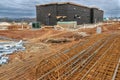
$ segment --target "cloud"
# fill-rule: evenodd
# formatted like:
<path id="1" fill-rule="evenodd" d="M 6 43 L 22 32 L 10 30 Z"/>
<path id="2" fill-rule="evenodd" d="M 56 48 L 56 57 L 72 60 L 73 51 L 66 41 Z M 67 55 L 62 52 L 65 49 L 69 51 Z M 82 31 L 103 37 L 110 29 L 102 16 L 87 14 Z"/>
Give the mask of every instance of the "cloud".
<path id="1" fill-rule="evenodd" d="M 79 4 L 90 6 L 94 6 L 93 5 L 100 8 L 105 11 L 105 16 L 120 16 L 120 0 L 109 0 L 111 1 L 105 0 L 11 0 L 13 1 L 9 0 L 2 0 L 4 1 L 0 1 L 0 17 L 26 17 L 24 16 L 34 17 L 36 16 L 36 12 L 35 5 L 40 4 L 44 4 L 54 2 L 63 2 L 67 1 L 68 3 L 68 1 L 73 2 Z"/>

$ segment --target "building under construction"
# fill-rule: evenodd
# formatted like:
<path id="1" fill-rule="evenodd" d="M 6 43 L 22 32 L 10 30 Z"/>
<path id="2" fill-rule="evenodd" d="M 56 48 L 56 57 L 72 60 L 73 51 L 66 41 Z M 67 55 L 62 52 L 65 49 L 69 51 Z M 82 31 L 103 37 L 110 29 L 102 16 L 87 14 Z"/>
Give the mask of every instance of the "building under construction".
<path id="1" fill-rule="evenodd" d="M 103 11 L 97 8 L 91 8 L 89 7 L 76 4 L 67 2 L 68 3 L 54 3 L 42 5 L 37 5 L 36 8 L 37 17 L 37 21 L 43 23 L 41 24 L 50 25 L 56 25 L 58 21 L 77 21 L 77 24 L 86 24 L 93 23 L 102 22 L 103 20 Z"/>

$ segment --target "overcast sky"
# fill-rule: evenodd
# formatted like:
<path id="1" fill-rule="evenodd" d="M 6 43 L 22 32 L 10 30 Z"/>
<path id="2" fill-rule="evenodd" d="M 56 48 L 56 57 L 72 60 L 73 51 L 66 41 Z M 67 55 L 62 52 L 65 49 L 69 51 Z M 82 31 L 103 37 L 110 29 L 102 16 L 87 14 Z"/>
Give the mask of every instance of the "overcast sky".
<path id="1" fill-rule="evenodd" d="M 105 11 L 105 17 L 108 16 L 113 16 L 111 17 L 115 16 L 120 17 L 120 0 L 3 0 L 3 1 L 1 0 L 0 3 L 0 17 L 15 17 L 13 18 L 20 17 L 35 17 L 36 15 L 36 10 L 35 5 L 40 4 L 44 4 L 54 2 L 63 2 L 67 1 L 68 3 L 68 1 L 73 2 L 75 3 L 84 5 L 89 6 L 95 6 Z"/>

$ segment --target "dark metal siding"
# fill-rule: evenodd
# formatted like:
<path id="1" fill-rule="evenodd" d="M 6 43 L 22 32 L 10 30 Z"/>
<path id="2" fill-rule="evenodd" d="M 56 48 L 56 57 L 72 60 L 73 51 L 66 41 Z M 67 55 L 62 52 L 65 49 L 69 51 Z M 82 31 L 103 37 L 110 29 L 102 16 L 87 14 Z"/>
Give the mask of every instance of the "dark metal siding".
<path id="1" fill-rule="evenodd" d="M 47 6 L 37 6 L 37 21 L 41 22 L 42 24 L 49 25 L 55 25 L 56 23 L 56 5 L 49 5 Z M 51 16 L 49 18 L 48 15 L 50 12 Z"/>
<path id="2" fill-rule="evenodd" d="M 85 7 L 77 6 L 69 4 L 68 5 L 68 11 L 67 9 L 68 17 L 68 21 L 72 21 L 70 20 L 74 21 L 77 21 L 78 24 L 90 23 L 90 9 Z M 75 18 L 75 14 L 76 15 L 80 16 L 80 18 Z"/>
<path id="3" fill-rule="evenodd" d="M 94 23 L 94 10 L 92 8 L 90 14 L 90 19 L 91 23 Z"/>
<path id="4" fill-rule="evenodd" d="M 67 16 L 67 5 L 65 4 L 58 4 L 57 7 L 57 13 L 56 11 L 57 15 L 58 16 Z M 64 18 L 66 19 L 62 19 L 65 21 L 67 21 L 65 20 L 69 17 Z M 58 19 L 58 21 L 59 21 L 59 20 Z"/>
<path id="5" fill-rule="evenodd" d="M 104 21 L 103 20 L 103 11 L 101 10 L 95 9 L 97 8 L 92 8 L 91 10 L 92 14 L 91 15 L 92 19 L 92 23 L 96 23 Z"/>
<path id="6" fill-rule="evenodd" d="M 95 8 L 91 8 L 79 6 L 74 5 L 70 4 L 53 4 L 51 5 L 38 6 L 36 7 L 37 11 L 36 9 L 37 13 L 36 11 L 37 15 L 37 21 L 41 22 L 42 24 L 49 25 L 56 25 L 58 20 L 57 19 L 56 17 L 59 16 L 66 16 L 66 18 L 62 20 L 67 21 L 77 21 L 78 24 L 83 24 L 92 23 L 99 22 L 103 21 L 103 11 L 99 10 Z M 77 15 L 81 18 L 75 18 L 75 15 Z M 48 15 L 50 12 L 51 16 L 49 18 Z"/>
<path id="7" fill-rule="evenodd" d="M 67 16 L 67 5 L 63 4 L 58 4 L 57 7 L 57 16 Z"/>

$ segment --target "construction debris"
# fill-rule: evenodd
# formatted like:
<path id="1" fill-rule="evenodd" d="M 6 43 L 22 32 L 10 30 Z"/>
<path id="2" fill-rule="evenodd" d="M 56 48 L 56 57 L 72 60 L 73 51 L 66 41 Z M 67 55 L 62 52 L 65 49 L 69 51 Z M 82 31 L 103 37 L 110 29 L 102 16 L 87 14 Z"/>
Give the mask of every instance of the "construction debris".
<path id="1" fill-rule="evenodd" d="M 56 25 L 54 26 L 55 30 L 63 30 L 61 31 L 66 30 L 64 28 L 59 25 Z"/>
<path id="2" fill-rule="evenodd" d="M 9 58 L 3 55 L 8 55 L 13 53 L 17 51 L 20 51 L 25 50 L 25 46 L 24 48 L 22 40 L 18 42 L 11 42 L 13 41 L 9 42 L 1 42 L 0 45 L 0 65 L 3 64 L 7 63 L 7 62 Z"/>
<path id="3" fill-rule="evenodd" d="M 85 32 L 79 32 L 77 33 L 83 37 L 84 37 L 91 36 Z"/>
<path id="4" fill-rule="evenodd" d="M 109 80 L 113 79 L 120 80 L 120 66 L 116 67 L 119 63 L 120 53 L 119 55 L 120 49 L 120 29 L 119 31 L 120 24 L 116 23 L 118 24 L 109 24 L 101 25 L 102 30 L 103 30 L 101 34 L 96 34 L 96 27 L 92 28 L 89 28 L 89 27 L 75 31 L 51 29 L 47 29 L 43 28 L 38 30 L 24 30 L 26 31 L 20 30 L 16 30 L 10 31 L 12 30 L 4 31 L 0 31 L 0 35 L 21 40 L 26 40 L 28 43 L 24 45 L 25 47 L 25 51 L 21 51 L 17 52 L 15 51 L 16 54 L 9 53 L 12 55 L 2 55 L 0 59 L 0 63 L 3 64 L 7 63 L 9 64 L 0 67 L 0 80 L 43 80 L 41 79 L 48 80 L 95 80 L 99 79 L 101 80 L 105 80 L 103 79 Z M 104 27 L 108 30 L 104 30 L 103 28 Z M 13 41 L 17 43 L 19 42 Z M 4 48 L 7 49 L 9 48 Z"/>
<path id="5" fill-rule="evenodd" d="M 2 56 L 1 58 L 0 56 L 0 65 L 3 64 L 4 64 L 8 63 L 9 57 Z"/>
<path id="6" fill-rule="evenodd" d="M 101 27 L 97 27 L 96 32 L 97 34 L 101 34 L 102 30 L 102 28 Z"/>

